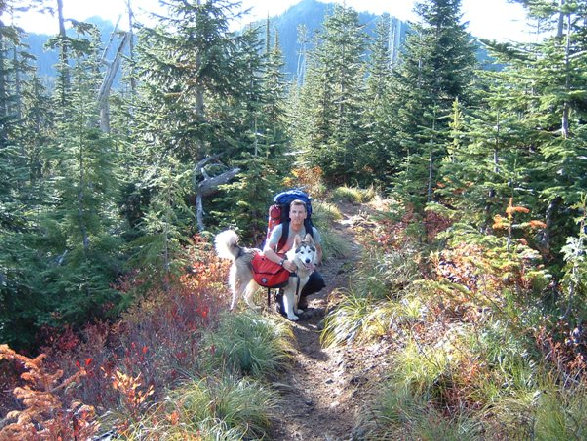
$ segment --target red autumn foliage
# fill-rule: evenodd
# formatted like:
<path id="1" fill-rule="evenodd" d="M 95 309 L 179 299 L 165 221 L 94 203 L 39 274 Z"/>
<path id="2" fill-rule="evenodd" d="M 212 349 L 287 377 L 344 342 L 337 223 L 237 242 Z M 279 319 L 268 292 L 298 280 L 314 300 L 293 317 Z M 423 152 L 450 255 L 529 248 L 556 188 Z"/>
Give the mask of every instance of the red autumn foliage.
<path id="1" fill-rule="evenodd" d="M 582 323 L 573 327 L 566 321 L 561 319 L 555 323 L 553 327 L 542 326 L 536 331 L 535 336 L 538 346 L 544 355 L 545 359 L 552 363 L 556 369 L 575 381 L 587 381 L 587 331 Z"/>
<path id="2" fill-rule="evenodd" d="M 88 439 L 96 433 L 98 427 L 94 420 L 94 407 L 83 404 L 72 398 L 72 390 L 75 384 L 85 373 L 84 369 L 79 369 L 72 375 L 63 380 L 63 369 L 51 370 L 46 367 L 44 361 L 47 357 L 43 354 L 33 359 L 17 354 L 6 345 L 0 345 L 0 359 L 22 365 L 24 371 L 21 375 L 24 385 L 13 389 L 14 396 L 23 403 L 23 409 L 15 410 L 8 412 L 6 419 L 9 423 L 0 429 L 0 440 L 6 440 L 25 439 L 29 440 L 60 439 Z"/>
<path id="3" fill-rule="evenodd" d="M 447 230 L 451 226 L 453 222 L 449 219 L 431 210 L 427 210 L 424 219 L 424 223 L 426 230 L 428 241 L 431 242 L 435 239 L 438 234 Z"/>
<path id="4" fill-rule="evenodd" d="M 406 230 L 409 224 L 413 223 L 416 216 L 412 205 L 405 208 L 404 213 L 399 221 L 394 220 L 390 218 L 382 218 L 371 224 L 369 228 L 365 228 L 369 233 L 368 237 L 380 246 L 384 247 L 386 249 L 400 249 L 404 247 L 409 240 Z"/>
<path id="5" fill-rule="evenodd" d="M 127 422 L 139 417 L 143 408 L 149 401 L 157 398 L 177 381 L 198 370 L 198 350 L 201 333 L 228 303 L 226 281 L 228 266 L 217 258 L 210 243 L 199 237 L 195 237 L 192 245 L 187 251 L 190 261 L 185 273 L 156 283 L 149 279 L 149 275 L 138 271 L 132 272 L 117 285 L 121 292 L 133 292 L 137 285 L 143 285 L 144 294 L 114 323 L 98 322 L 86 325 L 81 331 L 67 326 L 61 330 L 45 327 L 42 337 L 46 338 L 42 357 L 29 361 L 7 348 L 3 348 L 12 358 L 36 368 L 34 376 L 27 370 L 22 380 L 13 374 L 14 367 L 7 368 L 0 358 L 4 390 L 14 390 L 18 398 L 6 403 L 12 406 L 0 414 L 19 407 L 18 413 L 8 413 L 18 419 L 9 426 L 10 433 L 31 430 L 31 424 L 41 427 L 38 421 L 42 421 L 44 433 L 57 433 L 60 429 L 64 436 L 49 439 L 75 439 L 77 431 L 94 429 L 90 410 L 96 409 L 98 414 L 116 408 L 129 419 L 120 423 L 121 431 Z M 76 397 L 66 401 L 46 393 L 54 390 L 67 390 L 67 396 Z M 26 384 L 37 379 L 46 385 L 28 391 Z M 40 360 L 44 360 L 45 372 L 40 367 Z M 77 402 L 87 403 L 93 407 L 83 406 Z M 65 433 L 65 427 L 70 427 L 70 432 Z M 44 393 L 42 402 L 37 398 Z"/>
<path id="6" fill-rule="evenodd" d="M 316 166 L 310 168 L 306 167 L 302 167 L 293 169 L 291 177 L 284 178 L 284 186 L 294 188 L 303 188 L 314 198 L 321 196 L 324 190 L 322 183 L 323 172 L 321 168 Z"/>

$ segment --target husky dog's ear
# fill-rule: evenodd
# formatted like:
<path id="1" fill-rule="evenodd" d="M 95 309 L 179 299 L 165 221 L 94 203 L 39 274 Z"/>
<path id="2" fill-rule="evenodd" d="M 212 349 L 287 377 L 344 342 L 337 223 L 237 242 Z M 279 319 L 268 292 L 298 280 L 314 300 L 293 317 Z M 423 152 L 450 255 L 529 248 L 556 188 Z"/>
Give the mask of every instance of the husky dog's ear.
<path id="1" fill-rule="evenodd" d="M 310 244 L 314 244 L 314 242 L 313 238 L 310 234 L 306 234 L 306 237 L 305 235 L 304 241 L 309 243 Z"/>
<path id="2" fill-rule="evenodd" d="M 296 235 L 294 239 L 293 246 L 295 248 L 297 248 L 302 240 L 300 236 L 298 235 Z"/>

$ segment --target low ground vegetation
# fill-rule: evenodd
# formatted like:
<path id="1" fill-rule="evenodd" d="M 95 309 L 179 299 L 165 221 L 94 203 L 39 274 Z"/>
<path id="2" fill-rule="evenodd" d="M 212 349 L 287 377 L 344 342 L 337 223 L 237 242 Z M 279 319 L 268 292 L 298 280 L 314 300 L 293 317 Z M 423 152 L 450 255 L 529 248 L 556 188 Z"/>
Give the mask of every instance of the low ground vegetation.
<path id="1" fill-rule="evenodd" d="M 353 438 L 367 440 L 400 439 L 484 440 L 529 439 L 577 440 L 586 438 L 587 392 L 584 336 L 557 312 L 570 304 L 563 294 L 553 302 L 547 294 L 554 290 L 553 279 L 526 238 L 483 234 L 437 214 L 420 216 L 399 202 L 370 196 L 366 199 L 346 199 L 344 203 L 365 204 L 352 228 L 363 252 L 352 272 L 349 285 L 333 290 L 321 337 L 323 346 L 358 347 L 383 341 L 392 342 L 383 356 L 390 367 L 378 380 L 379 390 L 357 413 Z M 280 396 L 273 386 L 274 374 L 288 367 L 295 352 L 290 324 L 275 314 L 242 312 L 231 314 L 223 313 L 228 302 L 225 281 L 227 266 L 214 257 L 209 241 L 198 238 L 187 251 L 190 257 L 182 275 L 154 285 L 142 274 L 132 274 L 120 282 L 118 290 L 139 299 L 114 323 L 97 322 L 82 329 L 47 330 L 50 344 L 37 359 L 18 354 L 3 345 L 0 349 L 3 388 L 14 393 L 2 401 L 1 440 L 32 434 L 38 439 L 88 437 L 112 429 L 125 439 L 189 439 L 216 440 L 267 439 L 278 412 Z M 341 239 L 328 226 L 343 217 L 333 200 L 315 204 L 315 221 L 323 232 L 326 258 L 350 253 Z"/>
<path id="2" fill-rule="evenodd" d="M 587 394 L 585 374 L 585 341 L 573 340 L 574 327 L 559 319 L 555 308 L 546 300 L 553 283 L 536 250 L 531 248 L 527 239 L 481 234 L 467 226 L 454 224 L 437 215 L 425 217 L 423 228 L 431 234 L 425 244 L 410 222 L 410 209 L 405 209 L 402 217 L 372 218 L 373 223 L 357 231 L 363 246 L 361 262 L 353 274 L 350 286 L 340 292 L 341 300 L 326 318 L 322 339 L 325 345 L 362 345 L 380 340 L 393 341 L 393 350 L 387 354 L 392 366 L 377 397 L 365 406 L 356 421 L 356 432 L 365 440 L 400 439 L 427 439 L 460 440 L 543 439 L 576 440 L 585 438 Z"/>

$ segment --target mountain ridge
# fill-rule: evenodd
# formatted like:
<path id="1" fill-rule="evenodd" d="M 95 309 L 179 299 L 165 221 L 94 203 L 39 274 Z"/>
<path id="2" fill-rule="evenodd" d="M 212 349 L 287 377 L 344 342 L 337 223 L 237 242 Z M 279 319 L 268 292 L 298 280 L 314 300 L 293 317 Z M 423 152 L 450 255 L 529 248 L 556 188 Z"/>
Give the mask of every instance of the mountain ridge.
<path id="1" fill-rule="evenodd" d="M 306 25 L 309 39 L 321 28 L 326 16 L 331 14 L 335 8 L 335 3 L 326 3 L 316 0 L 302 0 L 298 3 L 291 6 L 281 14 L 269 18 L 271 29 L 271 39 L 277 33 L 279 44 L 284 60 L 284 73 L 289 80 L 297 74 L 298 50 L 298 25 Z M 29 46 L 29 50 L 37 59 L 39 77 L 49 81 L 56 76 L 54 67 L 58 60 L 57 50 L 48 50 L 44 48 L 45 44 L 52 36 L 42 34 L 28 33 L 24 41 Z M 94 16 L 84 21 L 96 25 L 102 34 L 102 40 L 105 45 L 110 35 L 114 30 L 114 26 L 110 21 Z M 369 37 L 374 35 L 376 20 L 381 16 L 368 12 L 358 12 L 360 23 L 365 26 L 365 32 Z M 267 20 L 258 20 L 246 25 L 264 27 Z M 401 40 L 403 41 L 407 27 L 405 23 L 399 21 L 401 32 Z M 261 33 L 261 39 L 265 34 Z"/>

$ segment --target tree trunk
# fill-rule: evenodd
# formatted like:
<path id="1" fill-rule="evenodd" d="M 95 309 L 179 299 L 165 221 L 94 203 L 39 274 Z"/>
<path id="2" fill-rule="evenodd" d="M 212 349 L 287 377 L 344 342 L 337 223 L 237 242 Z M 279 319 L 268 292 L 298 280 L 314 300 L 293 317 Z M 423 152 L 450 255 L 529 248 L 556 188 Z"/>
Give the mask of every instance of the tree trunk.
<path id="1" fill-rule="evenodd" d="M 565 3 L 565 0 L 559 0 L 559 12 L 557 28 L 557 37 L 562 39 L 563 33 L 564 14 L 562 9 Z"/>
<path id="2" fill-rule="evenodd" d="M 204 107 L 203 88 L 201 80 L 199 73 L 198 76 L 195 80 L 196 90 L 195 89 L 196 109 L 196 115 L 197 119 L 204 118 Z M 196 52 L 195 64 L 194 69 L 197 73 L 201 71 L 201 66 L 202 62 L 201 57 L 201 53 L 198 49 Z M 196 7 L 200 6 L 201 2 L 200 0 L 196 0 Z M 196 22 L 196 26 L 199 26 L 199 14 Z"/>
<path id="3" fill-rule="evenodd" d="M 115 78 L 119 68 L 124 48 L 130 37 L 130 33 L 126 33 L 120 43 L 116 54 L 114 60 L 110 63 L 104 79 L 98 93 L 98 103 L 100 110 L 100 127 L 104 133 L 110 133 L 110 121 L 109 102 L 108 100 L 113 82 Z"/>
<path id="4" fill-rule="evenodd" d="M 4 40 L 1 32 L 0 34 L 0 119 L 4 119 L 7 114 L 7 99 L 6 76 L 6 69 L 4 59 Z M 0 27 L 4 27 L 3 23 L 0 19 Z"/>
<path id="5" fill-rule="evenodd" d="M 196 220 L 198 231 L 205 231 L 205 225 L 203 221 L 204 212 L 203 207 L 203 199 L 217 193 L 218 191 L 218 187 L 231 181 L 240 172 L 240 168 L 233 168 L 217 176 L 211 177 L 208 176 L 204 168 L 206 164 L 219 158 L 219 154 L 212 157 L 205 158 L 197 163 L 194 168 L 194 174 L 193 181 L 196 192 Z M 202 175 L 204 179 L 198 183 L 198 175 Z"/>
<path id="6" fill-rule="evenodd" d="M 428 180 L 427 197 L 427 201 L 430 202 L 432 201 L 432 189 L 434 157 L 433 154 L 433 145 L 434 147 L 433 138 L 429 142 L 429 173 Z M 435 116 L 436 112 L 435 109 L 433 113 L 432 126 L 432 134 L 434 134 L 435 128 Z"/>
<path id="7" fill-rule="evenodd" d="M 493 150 L 493 171 L 496 176 L 500 174 L 499 161 L 500 135 L 500 127 L 501 129 L 500 120 L 500 112 L 498 109 L 497 114 L 497 122 L 496 124 L 497 128 L 496 139 L 495 144 Z M 485 213 L 485 218 L 487 219 L 489 215 L 491 206 L 491 202 L 495 197 L 495 189 L 490 189 L 488 193 L 488 199 L 484 209 Z"/>
<path id="8" fill-rule="evenodd" d="M 571 23 L 570 13 L 566 15 L 567 19 L 567 29 L 565 49 L 565 92 L 568 93 L 570 88 L 570 60 L 569 62 L 570 54 Z M 569 103 L 567 99 L 564 100 L 563 106 L 561 122 L 561 133 L 564 139 L 567 139 L 569 136 L 569 115 L 570 107 Z M 564 0 L 561 0 L 561 4 L 562 4 Z"/>
<path id="9" fill-rule="evenodd" d="M 298 37 L 297 41 L 301 46 L 298 55 L 296 74 L 297 78 L 297 84 L 299 85 L 303 84 L 305 74 L 306 62 L 306 48 L 308 40 L 307 29 L 306 25 L 298 25 L 297 29 Z"/>
<path id="10" fill-rule="evenodd" d="M 69 68 L 67 35 L 65 29 L 63 11 L 63 0 L 57 0 L 58 18 L 59 30 L 60 52 L 59 56 L 60 58 L 61 72 L 60 72 L 63 85 L 61 92 L 61 105 L 65 110 L 67 94 L 70 89 L 70 77 Z"/>
<path id="11" fill-rule="evenodd" d="M 205 229 L 205 225 L 203 221 L 203 216 L 204 214 L 202 198 L 201 194 L 198 193 L 196 196 L 196 222 L 198 230 L 199 231 L 204 231 Z"/>
<path id="12" fill-rule="evenodd" d="M 84 199 L 85 181 L 83 155 L 83 146 L 80 145 L 79 149 L 78 164 L 80 172 L 78 183 L 79 187 L 77 196 L 78 202 L 78 212 L 80 233 L 82 238 L 82 243 L 85 255 L 88 251 L 89 247 L 89 239 L 85 222 L 84 215 Z"/>
<path id="13" fill-rule="evenodd" d="M 20 75 L 21 71 L 19 67 L 18 56 L 18 52 L 16 46 L 13 49 L 13 66 L 15 66 L 15 85 L 16 115 L 17 119 L 21 120 L 22 114 L 22 101 L 21 84 L 21 80 Z"/>
<path id="14" fill-rule="evenodd" d="M 547 252 L 550 246 L 550 232 L 552 231 L 553 227 L 554 220 L 556 216 L 558 206 L 562 200 L 560 197 L 556 197 L 549 201 L 548 207 L 546 213 L 546 224 L 547 226 L 544 230 L 543 235 L 541 240 L 541 244 Z"/>
<path id="15" fill-rule="evenodd" d="M 127 0 L 128 23 L 129 29 L 128 33 L 129 35 L 129 49 L 130 71 L 130 76 L 131 98 L 131 102 L 134 102 L 134 98 L 136 94 L 136 86 L 134 53 L 134 36 L 133 25 L 134 27 L 133 18 L 133 14 L 131 6 L 131 0 Z"/>

